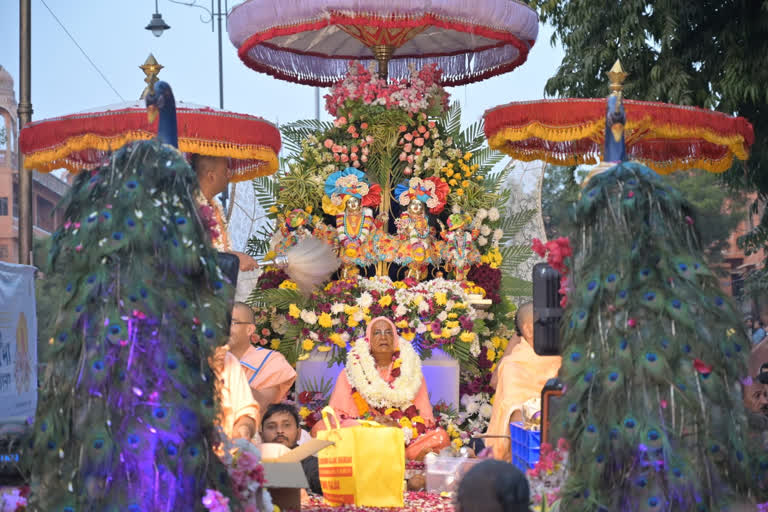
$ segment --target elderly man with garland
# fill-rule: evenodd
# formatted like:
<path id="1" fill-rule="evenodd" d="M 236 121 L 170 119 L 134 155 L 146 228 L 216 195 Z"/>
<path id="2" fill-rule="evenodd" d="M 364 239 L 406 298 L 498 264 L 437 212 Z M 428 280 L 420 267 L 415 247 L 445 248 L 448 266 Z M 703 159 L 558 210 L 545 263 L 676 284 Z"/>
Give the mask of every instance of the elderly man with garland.
<path id="1" fill-rule="evenodd" d="M 377 317 L 368 324 L 365 338 L 358 340 L 348 355 L 345 371 L 339 375 L 329 403 L 342 420 L 342 426 L 352 426 L 357 424 L 356 419 L 370 419 L 388 426 L 400 426 L 404 430 L 406 442 L 406 458 L 411 460 L 423 458 L 427 453 L 447 447 L 451 443 L 448 434 L 436 425 L 421 367 L 421 360 L 409 342 L 399 337 L 393 322 L 385 317 Z M 324 428 L 320 421 L 313 430 Z"/>

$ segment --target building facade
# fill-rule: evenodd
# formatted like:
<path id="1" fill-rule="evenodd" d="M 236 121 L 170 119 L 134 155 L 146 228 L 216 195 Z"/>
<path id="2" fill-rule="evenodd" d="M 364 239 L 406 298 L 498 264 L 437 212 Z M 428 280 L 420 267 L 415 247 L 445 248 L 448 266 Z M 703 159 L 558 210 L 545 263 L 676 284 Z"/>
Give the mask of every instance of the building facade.
<path id="1" fill-rule="evenodd" d="M 19 261 L 18 247 L 19 183 L 18 175 L 19 161 L 17 150 L 18 121 L 13 79 L 7 71 L 0 65 L 0 260 L 15 263 Z M 32 186 L 33 199 L 32 206 L 34 233 L 35 238 L 49 236 L 62 222 L 63 212 L 55 208 L 70 186 L 52 174 L 41 174 L 34 171 Z"/>

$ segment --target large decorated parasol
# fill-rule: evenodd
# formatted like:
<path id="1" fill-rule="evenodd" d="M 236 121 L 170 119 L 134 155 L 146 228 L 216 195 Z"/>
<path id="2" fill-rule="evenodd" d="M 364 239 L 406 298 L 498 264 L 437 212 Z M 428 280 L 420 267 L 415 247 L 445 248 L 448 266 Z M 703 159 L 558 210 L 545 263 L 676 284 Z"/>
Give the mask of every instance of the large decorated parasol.
<path id="1" fill-rule="evenodd" d="M 668 174 L 677 170 L 700 169 L 712 172 L 722 172 L 730 168 L 733 158 L 747 160 L 749 147 L 754 141 L 752 126 L 743 118 L 699 108 L 654 102 L 622 100 L 626 115 L 626 122 L 623 127 L 627 154 L 630 160 L 639 161 L 661 174 Z M 595 164 L 601 160 L 606 131 L 606 99 L 557 99 L 523 102 L 515 102 L 488 110 L 484 115 L 484 128 L 491 147 L 522 161 L 540 160 L 557 165 Z M 620 95 L 625 75 L 618 60 L 609 74 L 612 81 L 612 89 Z"/>
<path id="2" fill-rule="evenodd" d="M 345 74 L 350 60 L 378 60 L 380 76 L 400 79 L 409 77 L 409 66 L 421 67 L 429 63 L 436 63 L 443 73 L 442 85 L 458 85 L 470 83 L 511 71 L 525 62 L 538 33 L 538 16 L 534 10 L 516 0 L 437 0 L 430 2 L 419 2 L 412 0 L 337 0 L 331 3 L 316 1 L 265 2 L 261 0 L 248 0 L 232 10 L 228 18 L 228 33 L 243 62 L 252 69 L 289 81 L 308 85 L 325 86 L 332 84 Z"/>
<path id="3" fill-rule="evenodd" d="M 25 155 L 24 168 L 45 172 L 61 168 L 74 172 L 97 167 L 109 153 L 132 141 L 153 139 L 157 132 L 157 121 L 148 122 L 146 106 L 142 100 L 39 121 L 27 124 L 21 132 L 19 140 L 21 152 Z M 183 152 L 230 158 L 229 170 L 233 174 L 230 181 L 237 182 L 273 174 L 278 168 L 278 154 L 281 144 L 279 131 L 272 123 L 258 117 L 178 102 L 177 107 L 179 150 Z M 161 67 L 151 55 L 144 67 L 148 84 L 153 84 Z"/>

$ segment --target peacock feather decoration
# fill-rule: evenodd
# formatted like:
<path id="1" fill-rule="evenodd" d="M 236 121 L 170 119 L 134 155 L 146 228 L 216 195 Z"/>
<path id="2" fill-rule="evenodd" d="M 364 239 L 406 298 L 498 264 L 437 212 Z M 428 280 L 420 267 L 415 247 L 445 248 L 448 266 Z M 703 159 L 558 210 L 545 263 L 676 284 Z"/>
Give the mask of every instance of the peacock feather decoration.
<path id="1" fill-rule="evenodd" d="M 555 421 L 571 444 L 567 481 L 560 509 L 570 512 L 654 512 L 658 511 L 699 512 L 729 510 L 729 505 L 760 493 L 768 471 L 768 456 L 749 431 L 742 395 L 742 380 L 746 378 L 750 343 L 740 326 L 740 316 L 731 301 L 725 297 L 713 272 L 707 267 L 695 228 L 695 214 L 679 193 L 647 167 L 627 160 L 620 127 L 624 123 L 620 96 L 615 89 L 607 109 L 605 153 L 620 161 L 606 164 L 590 178 L 575 206 L 574 259 L 563 329 L 564 353 L 560 376 L 566 385 L 561 416 Z"/>
<path id="2" fill-rule="evenodd" d="M 196 176 L 176 147 L 175 104 L 170 86 L 159 81 L 147 99 L 148 108 L 159 110 L 159 139 L 130 144 L 115 152 L 102 168 L 79 175 L 64 202 L 66 224 L 53 235 L 48 268 L 67 277 L 59 296 L 53 337 L 40 347 L 41 385 L 34 432 L 29 456 L 32 484 L 31 509 L 55 512 L 201 510 L 206 488 L 226 488 L 226 470 L 214 453 L 217 438 L 214 423 L 218 406 L 208 358 L 228 333 L 228 312 L 233 290 L 217 264 L 217 257 L 193 199 L 198 186 Z"/>

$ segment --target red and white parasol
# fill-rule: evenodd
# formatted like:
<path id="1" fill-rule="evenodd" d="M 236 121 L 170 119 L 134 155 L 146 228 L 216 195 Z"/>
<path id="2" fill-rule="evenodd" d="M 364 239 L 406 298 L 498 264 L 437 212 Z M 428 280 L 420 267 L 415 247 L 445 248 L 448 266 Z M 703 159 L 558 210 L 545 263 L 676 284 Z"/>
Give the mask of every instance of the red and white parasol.
<path id="1" fill-rule="evenodd" d="M 699 169 L 717 173 L 729 169 L 734 159 L 747 160 L 754 137 L 752 125 L 745 119 L 706 109 L 647 101 L 622 100 L 627 119 L 623 129 L 628 159 L 640 162 L 661 174 L 667 174 L 678 170 Z M 556 165 L 596 164 L 600 162 L 605 141 L 606 99 L 558 99 L 509 103 L 486 111 L 484 115 L 484 128 L 490 147 L 521 161 L 539 160 Z M 619 91 L 626 75 L 617 61 L 611 72 L 612 90 Z"/>
<path id="2" fill-rule="evenodd" d="M 511 71 L 525 62 L 538 33 L 538 16 L 534 10 L 515 0 L 435 0 L 428 2 L 412 0 L 337 0 L 331 2 L 312 0 L 283 0 L 275 2 L 248 0 L 232 10 L 228 17 L 228 31 L 232 42 L 238 49 L 239 56 L 248 67 L 286 81 L 315 86 L 327 86 L 339 80 L 347 71 L 349 60 L 378 60 L 380 75 L 401 79 L 409 77 L 409 66 L 420 68 L 427 63 L 436 63 L 443 73 L 442 85 L 452 86 L 470 83 Z"/>
<path id="3" fill-rule="evenodd" d="M 29 123 L 22 130 L 19 139 L 20 148 L 25 157 L 24 167 L 46 173 L 62 167 L 74 172 L 98 167 L 109 153 L 132 141 L 153 139 L 157 132 L 157 121 L 150 123 L 147 117 L 147 110 L 142 100 Z M 273 174 L 278 168 L 278 155 L 281 145 L 279 130 L 271 123 L 259 117 L 177 102 L 179 150 L 183 152 L 230 158 L 231 181 L 236 182 Z"/>

